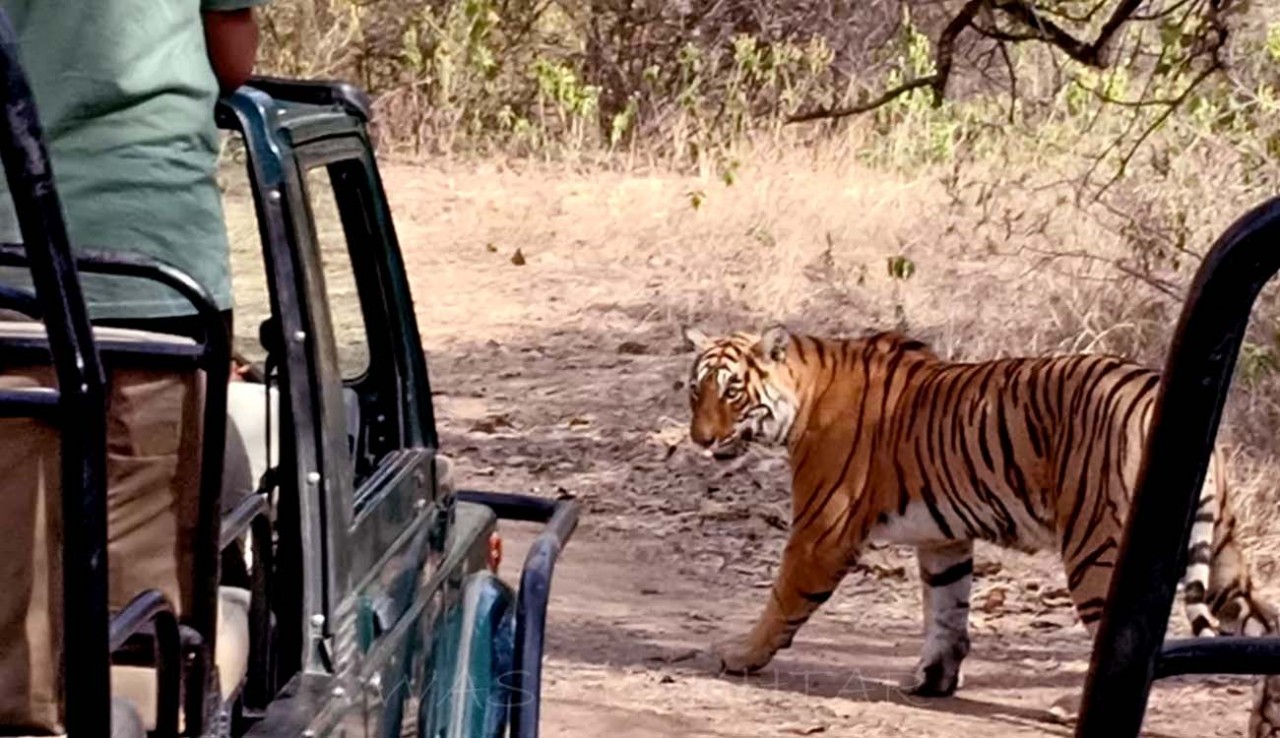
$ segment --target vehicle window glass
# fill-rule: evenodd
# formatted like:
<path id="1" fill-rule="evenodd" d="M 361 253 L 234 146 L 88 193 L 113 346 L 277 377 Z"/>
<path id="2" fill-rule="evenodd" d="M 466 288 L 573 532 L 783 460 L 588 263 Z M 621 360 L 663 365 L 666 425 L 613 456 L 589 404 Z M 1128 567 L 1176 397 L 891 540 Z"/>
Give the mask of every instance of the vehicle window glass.
<path id="1" fill-rule="evenodd" d="M 338 356 L 339 369 L 344 380 L 353 380 L 363 375 L 369 367 L 369 352 L 367 334 L 352 263 L 328 170 L 322 166 L 307 171 L 307 191 L 313 213 L 325 284 Z"/>
<path id="2" fill-rule="evenodd" d="M 239 136 L 226 137 L 226 146 L 220 161 L 218 176 L 231 255 L 232 289 L 234 304 L 234 329 L 233 346 L 242 357 L 259 366 L 265 362 L 266 352 L 259 341 L 259 327 L 271 314 L 266 267 L 251 185 L 246 168 L 244 146 Z"/>

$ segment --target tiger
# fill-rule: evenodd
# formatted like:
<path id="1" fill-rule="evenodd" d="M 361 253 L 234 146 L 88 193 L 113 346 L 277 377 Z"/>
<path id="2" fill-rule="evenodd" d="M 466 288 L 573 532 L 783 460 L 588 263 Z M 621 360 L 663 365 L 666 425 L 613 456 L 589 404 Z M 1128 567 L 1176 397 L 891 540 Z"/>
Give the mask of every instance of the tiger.
<path id="1" fill-rule="evenodd" d="M 861 338 L 837 339 L 794 334 L 775 324 L 758 333 L 738 332 L 714 339 L 692 326 L 682 332 L 696 354 L 688 379 L 689 437 L 708 456 L 722 460 L 737 457 L 753 443 L 786 447 L 792 486 L 790 533 L 766 603 L 750 632 L 712 646 L 722 671 L 741 675 L 763 669 L 831 595 L 869 543 L 914 546 L 923 596 L 924 639 L 918 661 L 899 686 L 908 694 L 929 697 L 952 696 L 959 685 L 961 665 L 971 649 L 968 626 L 975 540 L 1025 552 L 1058 551 L 1075 611 L 1093 639 L 1100 621 L 1157 394 L 1160 373 L 1120 357 L 1093 353 L 966 362 L 943 361 L 927 344 L 897 332 L 873 332 Z M 1273 634 L 1277 629 L 1277 609 L 1255 597 L 1251 569 L 1237 540 L 1237 514 L 1230 501 L 1222 448 L 1213 451 L 1191 534 L 1183 588 L 1185 613 L 1196 636 Z M 1255 691 L 1250 735 L 1280 735 L 1280 692 L 1267 679 Z"/>

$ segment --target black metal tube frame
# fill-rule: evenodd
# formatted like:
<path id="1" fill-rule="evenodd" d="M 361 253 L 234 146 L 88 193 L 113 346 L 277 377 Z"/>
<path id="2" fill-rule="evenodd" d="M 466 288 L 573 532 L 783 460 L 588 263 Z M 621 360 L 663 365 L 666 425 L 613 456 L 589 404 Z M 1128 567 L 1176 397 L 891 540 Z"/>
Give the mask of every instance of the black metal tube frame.
<path id="1" fill-rule="evenodd" d="M 515 647 L 515 678 L 511 686 L 512 700 L 509 706 L 510 738 L 538 738 L 542 660 L 551 581 L 559 554 L 577 528 L 580 508 L 577 501 L 568 499 L 554 500 L 528 495 L 471 491 L 456 492 L 457 500 L 490 507 L 500 519 L 529 522 L 544 522 L 546 526 L 530 546 L 521 575 L 517 604 Z"/>
<path id="2" fill-rule="evenodd" d="M 246 82 L 247 86 L 260 90 L 276 100 L 323 106 L 337 106 L 366 124 L 372 120 L 372 103 L 367 93 L 354 85 L 345 82 L 326 80 L 304 80 L 255 75 Z"/>
<path id="3" fill-rule="evenodd" d="M 250 666 L 242 694 L 243 707 L 248 712 L 258 712 L 264 710 L 272 697 L 273 675 L 270 657 L 271 626 L 270 621 L 270 603 L 271 593 L 269 573 L 272 569 L 271 546 L 271 506 L 266 492 L 257 491 L 244 499 L 222 519 L 219 547 L 223 552 L 252 527 L 254 560 L 250 585 L 252 592 L 249 615 L 250 639 Z"/>
<path id="4" fill-rule="evenodd" d="M 216 647 L 218 587 L 220 575 L 221 531 L 221 494 L 227 418 L 226 410 L 231 358 L 231 340 L 221 313 L 206 290 L 187 274 L 170 266 L 133 255 L 80 248 L 72 258 L 79 272 L 147 279 L 163 284 L 176 292 L 193 306 L 206 330 L 197 361 L 206 373 L 201 452 L 198 522 L 194 545 L 194 578 L 196 594 L 182 619 L 202 635 L 198 668 L 192 669 L 191 675 L 212 674 L 212 662 Z M 197 676 L 202 689 L 192 689 L 195 680 L 188 684 L 186 711 L 188 727 L 197 734 L 203 729 L 206 718 L 208 680 Z M 30 258 L 21 245 L 0 243 L 0 266 L 24 266 Z M 48 309 L 42 305 L 40 317 L 47 319 Z M 104 423 L 104 457 L 105 461 L 105 427 Z"/>
<path id="5" fill-rule="evenodd" d="M 1280 268 L 1280 197 L 1261 204 L 1235 222 L 1206 255 L 1191 286 L 1166 361 L 1133 500 L 1110 585 L 1108 603 L 1094 644 L 1076 737 L 1139 735 L 1153 679 L 1184 673 L 1279 673 L 1280 653 L 1274 638 L 1225 638 L 1212 641 L 1163 643 L 1178 583 L 1185 570 L 1189 535 L 1229 386 L 1253 304 L 1262 288 Z"/>
<path id="6" fill-rule="evenodd" d="M 0 105 L 3 109 L 0 155 L 23 241 L 27 249 L 36 297 L 44 316 L 58 389 L 63 539 L 63 664 L 66 729 L 71 738 L 109 735 L 110 696 L 106 510 L 106 398 L 104 377 L 72 255 L 68 234 L 33 93 L 21 64 L 16 33 L 6 13 L 0 11 Z"/>
<path id="7" fill-rule="evenodd" d="M 146 590 L 138 595 L 111 619 L 109 631 L 109 642 L 112 653 L 121 650 L 131 636 L 142 634 L 150 629 L 154 643 L 154 663 L 156 670 L 157 700 L 155 729 L 154 734 L 159 738 L 176 737 L 178 733 L 181 662 L 181 641 L 177 615 L 172 605 L 159 590 Z"/>

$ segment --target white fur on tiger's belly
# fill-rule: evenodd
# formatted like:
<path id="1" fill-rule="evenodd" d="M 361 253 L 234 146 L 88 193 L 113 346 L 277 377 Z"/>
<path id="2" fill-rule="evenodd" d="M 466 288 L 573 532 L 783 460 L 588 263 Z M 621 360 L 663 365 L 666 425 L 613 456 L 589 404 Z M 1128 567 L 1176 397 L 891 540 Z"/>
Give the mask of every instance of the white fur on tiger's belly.
<path id="1" fill-rule="evenodd" d="M 914 501 L 908 504 L 905 514 L 898 515 L 896 509 L 885 514 L 885 518 L 871 529 L 868 539 L 873 544 L 923 545 L 945 543 L 950 540 L 943 534 L 924 502 Z"/>
<path id="2" fill-rule="evenodd" d="M 913 501 L 908 504 L 905 514 L 898 515 L 896 509 L 885 514 L 885 519 L 873 527 L 869 534 L 869 542 L 875 545 L 893 544 L 897 545 L 924 546 L 942 544 L 966 538 L 960 528 L 960 521 L 950 516 L 944 517 L 952 532 L 950 539 L 945 535 L 926 505 L 920 501 Z M 1056 544 L 1054 533 L 1034 520 L 1022 510 L 1008 506 L 1019 536 L 1018 541 L 992 541 L 1006 547 L 1030 553 L 1053 548 Z"/>

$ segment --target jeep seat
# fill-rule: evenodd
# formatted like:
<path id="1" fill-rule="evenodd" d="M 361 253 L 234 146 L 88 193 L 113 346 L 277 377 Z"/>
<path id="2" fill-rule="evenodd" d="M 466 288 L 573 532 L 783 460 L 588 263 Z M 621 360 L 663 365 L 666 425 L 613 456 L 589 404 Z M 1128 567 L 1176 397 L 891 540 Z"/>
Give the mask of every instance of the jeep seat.
<path id="1" fill-rule="evenodd" d="M 192 361 L 197 345 L 188 339 L 129 330 L 95 328 L 95 336 L 107 375 L 108 576 L 110 609 L 117 611 L 146 589 L 157 589 L 165 595 L 182 620 L 199 594 L 194 569 L 195 536 L 199 522 L 200 471 L 204 405 L 204 372 Z M 62 708 L 57 675 L 61 665 L 61 498 L 58 430 L 51 422 L 29 418 L 0 418 L 0 518 L 7 522 L 0 541 L 0 645 L 0 724 L 33 735 L 56 735 L 62 733 Z M 34 321 L 0 321 L 0 389 L 57 387 L 48 356 L 44 325 Z M 224 587 L 219 590 L 215 659 L 222 696 L 229 700 L 246 676 L 249 655 L 248 590 Z M 146 667 L 112 666 L 113 693 L 133 706 L 147 730 L 155 727 L 157 690 L 154 670 Z"/>

